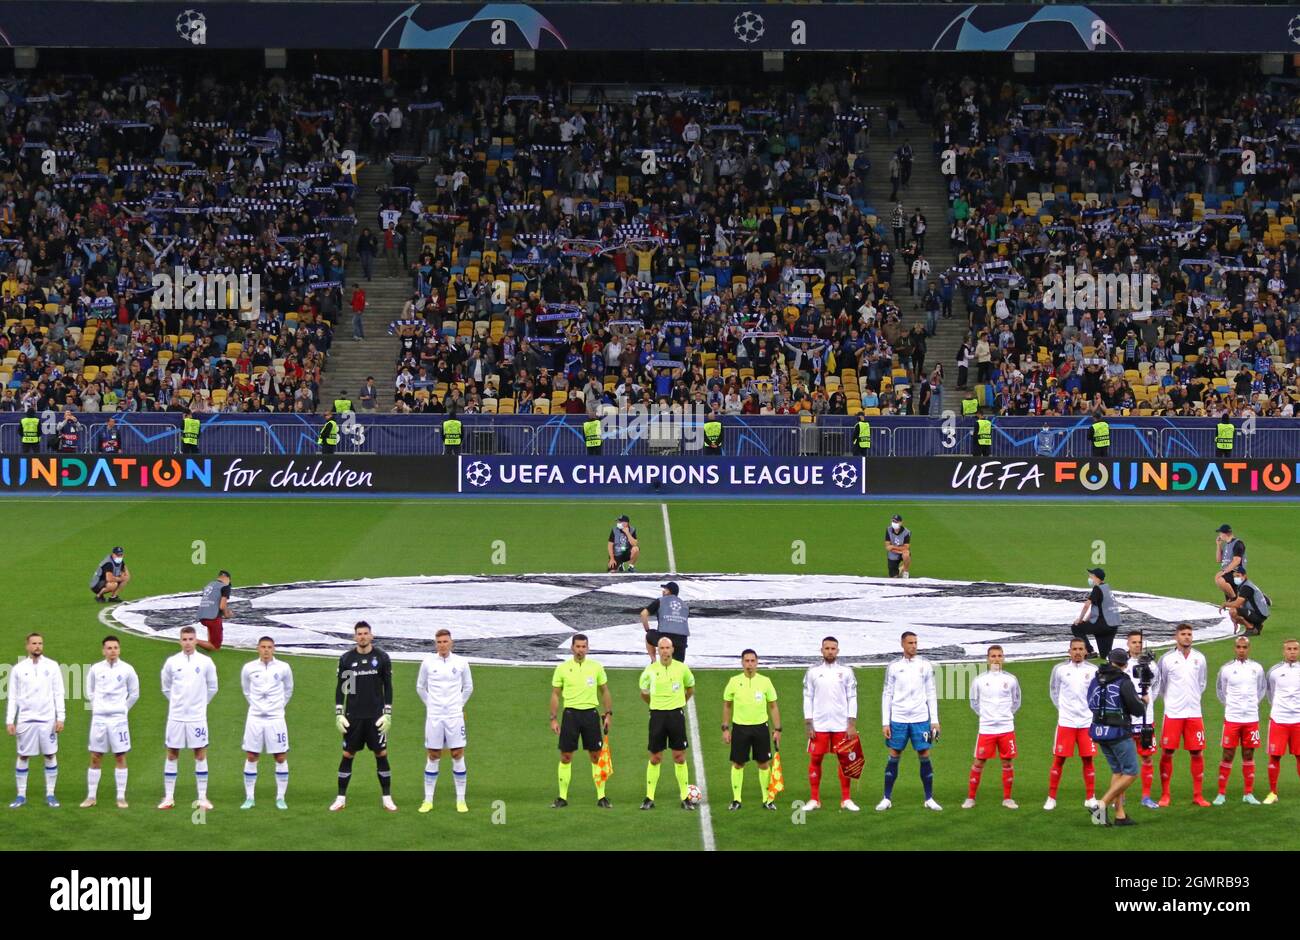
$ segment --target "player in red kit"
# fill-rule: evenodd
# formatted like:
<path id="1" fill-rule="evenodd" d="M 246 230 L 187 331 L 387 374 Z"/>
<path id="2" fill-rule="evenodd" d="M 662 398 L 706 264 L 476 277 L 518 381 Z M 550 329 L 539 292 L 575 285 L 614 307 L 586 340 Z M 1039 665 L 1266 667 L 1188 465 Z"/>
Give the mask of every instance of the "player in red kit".
<path id="1" fill-rule="evenodd" d="M 1241 747 L 1244 785 L 1243 803 L 1254 804 L 1259 802 L 1253 794 L 1255 771 L 1254 753 L 1261 745 L 1259 726 L 1259 703 L 1266 697 L 1268 689 L 1265 671 L 1259 663 L 1249 658 L 1250 640 L 1244 636 L 1236 637 L 1234 646 L 1235 658 L 1221 667 L 1216 680 L 1216 693 L 1225 710 L 1222 740 L 1223 752 L 1219 772 L 1218 793 L 1212 805 L 1223 805 L 1226 801 L 1226 793 L 1236 748 Z"/>
<path id="2" fill-rule="evenodd" d="M 1204 758 L 1203 753 L 1206 743 L 1202 714 L 1201 699 L 1207 684 L 1208 668 L 1204 655 L 1192 648 L 1193 628 L 1189 623 L 1180 623 L 1175 631 L 1175 647 L 1161 658 L 1159 675 L 1160 695 L 1165 700 L 1164 721 L 1162 728 L 1160 774 L 1162 790 L 1159 806 L 1165 807 L 1170 804 L 1173 757 L 1181 742 L 1189 752 L 1193 785 L 1193 804 L 1205 807 L 1211 805 L 1203 796 Z"/>
<path id="3" fill-rule="evenodd" d="M 971 683 L 970 706 L 979 716 L 979 730 L 969 784 L 968 797 L 962 804 L 963 809 L 973 808 L 986 760 L 999 757 L 1002 764 L 1003 806 L 1009 809 L 1019 808 L 1012 798 L 1014 774 L 1013 761 L 1017 753 L 1014 726 L 1014 716 L 1021 704 L 1021 691 L 1017 678 L 1003 670 L 1004 652 L 1002 646 L 994 645 L 987 650 L 988 671 L 979 676 Z"/>
<path id="4" fill-rule="evenodd" d="M 832 752 L 837 744 L 856 735 L 857 698 L 856 678 L 851 668 L 837 663 L 839 643 L 833 636 L 822 640 L 821 650 L 823 662 L 810 668 L 805 675 L 803 693 L 803 710 L 809 741 L 810 762 L 809 767 L 810 800 L 804 806 L 805 812 L 820 809 L 820 785 L 823 760 L 826 754 Z M 856 812 L 860 809 L 850 798 L 851 782 L 840 763 L 841 810 Z"/>
<path id="5" fill-rule="evenodd" d="M 1297 772 L 1300 772 L 1300 641 L 1289 639 L 1283 643 L 1283 661 L 1273 666 L 1267 673 L 1268 695 L 1271 704 L 1267 743 L 1269 756 L 1268 775 L 1270 792 L 1262 802 L 1269 805 L 1278 802 L 1277 792 L 1282 758 L 1288 751 L 1296 757 Z"/>
<path id="6" fill-rule="evenodd" d="M 1097 670 L 1096 666 L 1086 660 L 1086 645 L 1083 639 L 1076 638 L 1070 641 L 1068 661 L 1055 665 L 1051 675 L 1049 689 L 1050 697 L 1059 714 L 1053 753 L 1053 762 L 1049 777 L 1049 795 L 1043 807 L 1047 812 L 1056 808 L 1056 798 L 1066 760 L 1077 750 L 1081 760 L 1085 790 L 1085 807 L 1092 809 L 1096 807 L 1094 758 L 1097 746 L 1088 732 L 1094 718 L 1087 700 L 1088 688 Z"/>

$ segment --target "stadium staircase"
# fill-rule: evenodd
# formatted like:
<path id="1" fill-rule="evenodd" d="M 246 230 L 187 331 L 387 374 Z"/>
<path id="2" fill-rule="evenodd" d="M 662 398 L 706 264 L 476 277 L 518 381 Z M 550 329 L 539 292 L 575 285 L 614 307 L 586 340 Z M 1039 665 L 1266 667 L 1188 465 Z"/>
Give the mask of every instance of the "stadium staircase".
<path id="1" fill-rule="evenodd" d="M 402 307 L 412 292 L 411 279 L 405 272 L 389 277 L 386 259 L 376 255 L 373 266 L 373 281 L 365 281 L 360 261 L 353 249 L 343 293 L 343 310 L 336 332 L 328 369 L 323 378 L 321 411 L 344 391 L 359 410 L 358 394 L 367 376 L 373 376 L 379 393 L 377 409 L 386 413 L 392 410 L 395 367 L 400 346 L 397 337 L 388 335 L 388 324 L 401 316 Z M 354 243 L 362 227 L 370 228 L 382 250 L 382 236 L 377 219 L 380 206 L 376 188 L 389 183 L 387 170 L 383 166 L 367 165 L 360 167 L 355 208 L 357 222 Z M 352 339 L 351 297 L 354 283 L 361 283 L 368 299 L 364 319 L 365 342 L 357 342 Z M 408 245 L 408 257 L 413 263 L 418 256 L 419 243 Z"/>
<path id="2" fill-rule="evenodd" d="M 890 139 L 882 112 L 892 98 L 880 98 L 869 103 L 880 107 L 879 119 L 873 121 L 869 154 L 872 165 L 870 177 L 871 204 L 876 210 L 891 246 L 894 242 L 891 221 L 894 205 L 888 198 L 890 192 L 889 163 L 894 150 L 907 140 L 913 148 L 913 169 L 909 184 L 900 194 L 908 219 L 918 206 L 927 219 L 926 250 L 924 254 L 931 266 L 931 279 L 938 284 L 938 276 L 956 263 L 956 253 L 949 247 L 950 217 L 946 184 L 932 150 L 933 135 L 930 125 L 902 99 L 898 101 L 903 128 L 895 139 Z M 964 304 L 959 292 L 954 296 L 953 319 L 941 320 L 936 334 L 927 343 L 926 372 L 931 371 L 936 363 L 942 363 L 944 368 L 945 408 L 953 407 L 957 376 L 956 357 L 964 337 L 966 321 Z M 892 286 L 906 329 L 925 322 L 925 312 L 921 305 L 921 296 L 909 295 L 910 274 L 901 255 L 896 253 Z"/>

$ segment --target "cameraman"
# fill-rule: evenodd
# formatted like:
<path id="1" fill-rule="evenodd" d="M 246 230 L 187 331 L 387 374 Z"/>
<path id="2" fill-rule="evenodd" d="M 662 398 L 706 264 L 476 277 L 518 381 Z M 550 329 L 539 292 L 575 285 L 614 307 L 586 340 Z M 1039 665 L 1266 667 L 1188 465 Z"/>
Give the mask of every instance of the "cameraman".
<path id="1" fill-rule="evenodd" d="M 1133 737 L 1141 765 L 1142 807 L 1149 809 L 1159 809 L 1158 804 L 1151 798 L 1154 776 L 1154 755 L 1155 751 L 1154 730 L 1155 700 L 1157 693 L 1153 690 L 1158 689 L 1159 665 L 1152 654 L 1144 650 L 1144 636 L 1141 630 L 1130 630 L 1127 635 L 1127 647 L 1129 662 L 1125 670 L 1134 683 L 1139 695 L 1149 697 L 1145 716 L 1133 719 Z"/>
<path id="2" fill-rule="evenodd" d="M 1138 756 L 1131 730 L 1133 718 L 1145 717 L 1149 696 L 1140 698 L 1126 670 L 1129 659 L 1127 651 L 1116 649 L 1110 652 L 1105 663 L 1098 669 L 1088 688 L 1088 704 L 1094 715 L 1089 735 L 1099 746 L 1113 772 L 1111 785 L 1091 812 L 1093 824 L 1104 826 L 1112 825 L 1107 816 L 1107 807 L 1114 802 L 1116 809 L 1115 826 L 1129 826 L 1137 823 L 1126 815 L 1123 794 L 1139 774 Z"/>

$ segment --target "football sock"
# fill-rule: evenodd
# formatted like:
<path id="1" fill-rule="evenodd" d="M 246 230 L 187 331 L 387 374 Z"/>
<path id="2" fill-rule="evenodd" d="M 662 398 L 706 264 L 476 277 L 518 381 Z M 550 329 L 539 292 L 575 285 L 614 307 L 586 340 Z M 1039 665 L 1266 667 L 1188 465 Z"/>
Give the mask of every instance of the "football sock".
<path id="1" fill-rule="evenodd" d="M 1275 793 L 1277 789 L 1280 775 L 1281 757 L 1274 756 L 1270 756 L 1267 770 L 1270 792 Z"/>
<path id="2" fill-rule="evenodd" d="M 387 754 L 376 757 L 376 765 L 377 775 L 383 796 L 391 796 L 391 770 Z"/>
<path id="3" fill-rule="evenodd" d="M 1247 761 L 1243 760 L 1242 769 L 1245 788 L 1244 791 L 1247 794 L 1253 794 L 1255 775 L 1255 763 L 1253 760 Z"/>
<path id="4" fill-rule="evenodd" d="M 195 774 L 198 800 L 205 800 L 206 798 L 208 779 L 208 767 L 206 759 L 195 761 Z"/>
<path id="5" fill-rule="evenodd" d="M 968 788 L 968 798 L 973 800 L 975 797 L 979 788 L 982 774 L 982 767 L 977 765 L 972 765 L 970 773 Z"/>
<path id="6" fill-rule="evenodd" d="M 457 802 L 464 802 L 466 793 L 467 783 L 467 769 L 464 757 L 457 758 L 453 758 L 452 764 L 453 770 L 453 778 L 455 789 Z"/>
<path id="7" fill-rule="evenodd" d="M 1085 786 L 1085 797 L 1090 800 L 1095 798 L 1095 782 L 1096 776 L 1093 758 L 1089 757 L 1081 757 L 1083 778 Z"/>
<path id="8" fill-rule="evenodd" d="M 1054 756 L 1052 766 L 1049 772 L 1049 798 L 1054 799 L 1056 798 L 1059 787 L 1065 761 L 1065 758 L 1060 756 Z"/>
<path id="9" fill-rule="evenodd" d="M 128 777 L 128 769 L 124 767 L 116 768 L 114 773 L 117 792 L 116 796 L 118 800 L 125 800 Z"/>
<path id="10" fill-rule="evenodd" d="M 45 769 L 46 795 L 54 795 L 57 781 L 58 771 L 57 758 L 50 756 L 46 758 Z"/>
<path id="11" fill-rule="evenodd" d="M 685 801 L 689 784 L 689 770 L 686 762 L 674 764 L 675 775 L 679 786 L 680 799 Z"/>
<path id="12" fill-rule="evenodd" d="M 170 801 L 174 799 L 174 793 L 178 771 L 178 760 L 168 758 L 165 762 L 164 777 L 165 799 Z"/>
<path id="13" fill-rule="evenodd" d="M 28 759 L 24 757 L 18 757 L 16 764 L 15 776 L 16 778 L 17 796 L 22 797 L 26 796 L 28 777 Z"/>
<path id="14" fill-rule="evenodd" d="M 899 758 L 891 755 L 886 763 L 884 771 L 884 789 L 883 794 L 885 799 L 892 799 L 892 791 L 898 775 Z"/>
<path id="15" fill-rule="evenodd" d="M 1218 783 L 1218 793 L 1221 795 L 1226 793 L 1227 788 L 1232 766 L 1230 762 L 1221 762 L 1219 766 Z"/>
<path id="16" fill-rule="evenodd" d="M 1141 764 L 1141 775 L 1142 797 L 1144 799 L 1150 798 L 1154 777 L 1154 762 L 1150 762 Z"/>
<path id="17" fill-rule="evenodd" d="M 343 757 L 340 762 L 338 773 L 338 795 L 345 798 L 352 773 L 353 758 L 349 757 Z"/>
<path id="18" fill-rule="evenodd" d="M 1204 758 L 1202 752 L 1198 752 L 1191 755 L 1191 767 L 1194 797 L 1200 798 L 1202 795 L 1204 771 Z"/>
<path id="19" fill-rule="evenodd" d="M 598 799 L 605 799 L 605 781 L 602 777 L 602 772 L 599 763 L 592 763 L 592 777 Z"/>
<path id="20" fill-rule="evenodd" d="M 733 800 L 737 802 L 741 801 L 742 790 L 743 786 L 744 772 L 742 768 L 737 768 L 733 766 L 730 773 Z"/>
<path id="21" fill-rule="evenodd" d="M 654 800 L 661 769 L 661 764 L 652 763 L 648 763 L 646 775 L 646 798 L 653 801 Z"/>
<path id="22" fill-rule="evenodd" d="M 572 775 L 572 767 L 571 763 L 560 762 L 558 766 L 558 794 L 561 799 L 567 800 L 569 787 Z M 431 799 L 431 788 L 426 784 L 426 799 Z M 428 773 L 428 769 L 426 767 L 426 777 Z"/>
<path id="23" fill-rule="evenodd" d="M 1003 796 L 1004 800 L 1011 799 L 1014 779 L 1014 770 L 1013 766 L 1008 766 L 1003 768 L 1002 778 L 1003 788 Z"/>
<path id="24" fill-rule="evenodd" d="M 433 801 L 439 771 L 440 759 L 427 759 L 424 774 L 424 801 L 429 802 Z M 565 786 L 567 790 L 567 779 L 565 779 Z"/>
<path id="25" fill-rule="evenodd" d="M 815 754 L 810 757 L 809 770 L 808 770 L 811 800 L 820 802 L 820 783 L 822 764 L 824 755 L 820 754 Z"/>
<path id="26" fill-rule="evenodd" d="M 924 786 L 925 799 L 929 800 L 933 798 L 933 778 L 932 763 L 928 757 L 920 759 L 919 766 L 920 776 Z"/>
<path id="27" fill-rule="evenodd" d="M 255 788 L 258 773 L 258 764 L 250 761 L 246 761 L 244 769 L 244 783 L 245 795 L 247 800 L 254 800 Z"/>
<path id="28" fill-rule="evenodd" d="M 837 764 L 838 774 L 841 791 L 841 802 L 846 801 L 850 798 L 851 780 L 844 771 L 843 766 Z"/>
<path id="29" fill-rule="evenodd" d="M 97 792 L 102 772 L 100 768 L 89 768 L 87 771 L 87 799 L 95 799 L 97 796 Z"/>
<path id="30" fill-rule="evenodd" d="M 276 796 L 277 800 L 282 800 L 286 794 L 289 777 L 289 771 L 287 760 L 276 764 L 274 773 L 276 782 Z"/>
<path id="31" fill-rule="evenodd" d="M 771 775 L 771 768 L 765 769 L 759 768 L 759 778 L 762 801 L 767 802 L 771 801 L 770 789 Z"/>
<path id="32" fill-rule="evenodd" d="M 1169 795 L 1172 775 L 1173 751 L 1169 750 L 1163 750 L 1160 761 L 1160 777 L 1162 788 L 1162 796 Z"/>

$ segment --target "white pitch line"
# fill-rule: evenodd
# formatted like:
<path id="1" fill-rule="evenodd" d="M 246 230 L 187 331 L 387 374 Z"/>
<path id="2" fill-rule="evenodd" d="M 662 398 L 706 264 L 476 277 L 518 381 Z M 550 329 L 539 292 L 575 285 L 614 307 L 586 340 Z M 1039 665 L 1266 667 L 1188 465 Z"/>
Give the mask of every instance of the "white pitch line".
<path id="1" fill-rule="evenodd" d="M 701 800 L 698 806 L 703 847 L 704 851 L 716 851 L 716 842 L 711 820 L 711 813 L 708 800 L 708 789 L 704 761 L 702 753 L 698 717 L 694 697 L 687 701 L 687 723 L 696 781 L 701 793 Z M 670 575 L 677 575 L 677 570 L 667 503 L 661 503 L 665 543 Z"/>

